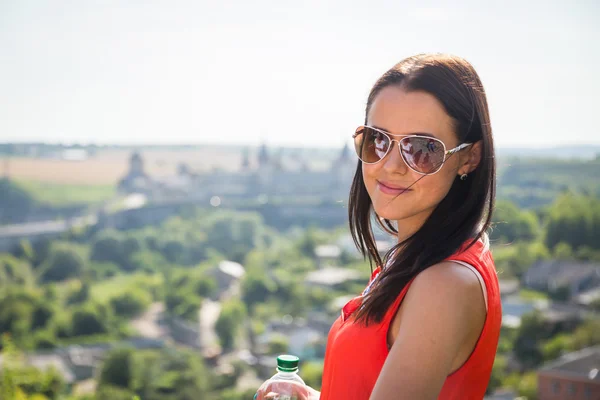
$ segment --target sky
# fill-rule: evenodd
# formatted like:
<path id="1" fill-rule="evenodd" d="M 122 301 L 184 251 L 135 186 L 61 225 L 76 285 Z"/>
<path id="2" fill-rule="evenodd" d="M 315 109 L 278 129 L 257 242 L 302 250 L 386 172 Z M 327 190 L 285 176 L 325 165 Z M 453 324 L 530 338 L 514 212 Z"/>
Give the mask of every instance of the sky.
<path id="1" fill-rule="evenodd" d="M 474 64 L 487 93 L 496 144 L 502 147 L 551 147 L 563 145 L 600 144 L 599 110 L 600 76 L 600 2 L 595 0 L 577 1 L 412 1 L 222 0 L 206 1 L 178 0 L 71 0 L 0 0 L 0 142 L 25 142 L 123 144 L 221 144 L 328 147 L 350 143 L 355 128 L 363 122 L 366 97 L 375 80 L 398 61 L 415 53 L 440 52 L 457 54 Z"/>

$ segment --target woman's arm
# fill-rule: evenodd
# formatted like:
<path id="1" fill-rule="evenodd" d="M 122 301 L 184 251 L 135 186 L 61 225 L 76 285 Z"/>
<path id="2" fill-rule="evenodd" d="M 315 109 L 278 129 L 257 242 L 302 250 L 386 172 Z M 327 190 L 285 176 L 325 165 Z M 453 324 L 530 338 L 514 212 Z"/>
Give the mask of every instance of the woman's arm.
<path id="1" fill-rule="evenodd" d="M 465 346 L 473 348 L 484 324 L 486 315 L 484 298 L 479 281 L 471 271 L 464 267 L 451 262 L 444 262 L 429 268 L 418 275 L 411 285 L 398 312 L 400 322 L 394 336 L 395 340 L 371 395 L 371 400 L 390 400 L 437 399 L 446 378 L 456 366 L 457 355 L 464 354 Z"/>

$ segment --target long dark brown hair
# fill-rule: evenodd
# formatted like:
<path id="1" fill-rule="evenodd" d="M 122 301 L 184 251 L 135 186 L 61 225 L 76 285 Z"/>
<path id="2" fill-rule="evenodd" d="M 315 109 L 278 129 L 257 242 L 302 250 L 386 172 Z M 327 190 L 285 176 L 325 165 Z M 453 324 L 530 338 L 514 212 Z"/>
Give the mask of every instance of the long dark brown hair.
<path id="1" fill-rule="evenodd" d="M 380 274 L 376 283 L 363 299 L 363 304 L 353 317 L 367 325 L 372 322 L 380 322 L 391 304 L 409 281 L 423 270 L 446 259 L 464 245 L 470 246 L 485 235 L 490 223 L 495 194 L 495 167 L 494 148 L 487 101 L 481 81 L 471 64 L 459 57 L 441 54 L 421 54 L 406 59 L 397 64 L 380 77 L 372 88 L 367 101 L 365 123 L 374 100 L 381 90 L 389 86 L 398 86 L 407 91 L 424 91 L 436 97 L 454 122 L 455 133 L 460 143 L 467 142 L 474 143 L 482 141 L 482 158 L 476 169 L 463 181 L 456 177 L 447 195 L 437 206 L 419 230 L 410 237 L 393 247 L 381 258 L 376 246 L 371 221 L 375 220 L 385 230 L 392 234 L 398 233 L 390 220 L 381 220 L 374 212 L 371 200 L 364 184 L 361 161 L 358 162 L 349 197 L 349 223 L 352 236 L 357 247 L 372 265 L 388 265 Z"/>

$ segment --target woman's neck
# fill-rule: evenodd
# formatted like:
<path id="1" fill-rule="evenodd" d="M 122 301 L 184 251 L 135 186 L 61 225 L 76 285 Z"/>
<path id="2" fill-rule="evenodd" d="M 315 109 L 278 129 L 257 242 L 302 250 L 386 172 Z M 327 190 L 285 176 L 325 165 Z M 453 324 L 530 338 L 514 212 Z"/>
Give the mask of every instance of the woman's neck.
<path id="1" fill-rule="evenodd" d="M 421 227 L 426 220 L 418 215 L 413 216 L 413 217 L 397 221 L 396 220 L 397 234 L 397 239 L 398 243 L 402 243 L 416 233 Z"/>

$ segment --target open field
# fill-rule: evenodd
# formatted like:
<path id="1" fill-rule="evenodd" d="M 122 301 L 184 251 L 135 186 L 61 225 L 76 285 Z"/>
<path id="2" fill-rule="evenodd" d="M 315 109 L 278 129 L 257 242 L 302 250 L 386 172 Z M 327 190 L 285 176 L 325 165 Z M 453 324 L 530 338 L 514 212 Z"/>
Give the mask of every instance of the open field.
<path id="1" fill-rule="evenodd" d="M 42 203 L 54 206 L 65 206 L 75 204 L 97 204 L 112 199 L 116 194 L 116 185 L 90 185 L 46 182 L 25 180 L 16 180 L 15 182 L 26 191 L 36 200 Z"/>
<path id="2" fill-rule="evenodd" d="M 84 161 L 73 161 L 62 159 L 59 155 L 53 158 L 15 157 L 8 158 L 0 156 L 0 176 L 8 175 L 15 180 L 36 181 L 63 184 L 90 185 L 117 185 L 120 179 L 126 175 L 129 167 L 130 150 L 116 149 L 101 150 Z M 240 171 L 243 158 L 243 152 L 240 148 L 214 147 L 192 148 L 188 150 L 159 149 L 153 148 L 141 150 L 141 154 L 144 161 L 146 173 L 153 177 L 168 177 L 176 174 L 178 165 L 184 162 L 193 172 L 206 172 L 216 168 L 231 171 Z M 314 152 L 306 152 L 302 155 L 313 168 L 321 169 L 330 167 L 331 151 L 319 150 Z M 258 149 L 251 149 L 249 153 L 250 168 L 257 167 L 257 155 Z M 299 155 L 301 151 L 287 150 L 288 156 Z M 269 149 L 270 154 L 278 156 L 281 149 Z"/>
<path id="3" fill-rule="evenodd" d="M 54 158 L 12 157 L 7 161 L 5 157 L 0 159 L 0 171 L 2 176 L 9 175 L 12 179 L 19 180 L 74 185 L 117 185 L 120 179 L 124 177 L 128 171 L 130 152 L 121 150 L 102 151 L 84 161 L 72 161 Z M 216 168 L 228 170 L 239 170 L 242 162 L 242 154 L 223 150 L 206 150 L 179 151 L 173 150 L 146 150 L 141 153 L 145 163 L 145 170 L 152 177 L 162 177 L 176 174 L 177 166 L 182 163 L 187 164 L 192 171 L 206 171 Z"/>
<path id="4" fill-rule="evenodd" d="M 149 286 L 158 285 L 162 284 L 162 276 L 158 274 L 152 275 L 147 275 L 140 273 L 128 275 L 118 275 L 112 278 L 93 284 L 91 288 L 91 296 L 101 302 L 109 301 L 109 299 L 130 289 L 140 288 L 146 291 Z"/>

